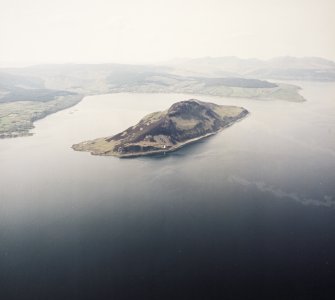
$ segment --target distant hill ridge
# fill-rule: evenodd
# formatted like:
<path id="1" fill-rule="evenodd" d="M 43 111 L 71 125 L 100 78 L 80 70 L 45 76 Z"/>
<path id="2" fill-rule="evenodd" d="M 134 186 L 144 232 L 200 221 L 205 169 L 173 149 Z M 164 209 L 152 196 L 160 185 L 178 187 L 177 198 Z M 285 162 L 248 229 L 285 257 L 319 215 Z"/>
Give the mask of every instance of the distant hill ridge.
<path id="1" fill-rule="evenodd" d="M 222 76 L 241 76 L 254 78 L 271 79 L 296 80 L 327 81 L 335 81 L 335 62 L 330 60 L 318 57 L 298 57 L 285 56 L 281 57 L 276 57 L 268 60 L 264 60 L 253 58 L 247 59 L 243 59 L 236 57 L 207 57 L 191 59 L 179 59 L 165 63 L 174 69 L 177 74 L 194 74 L 219 77 Z"/>

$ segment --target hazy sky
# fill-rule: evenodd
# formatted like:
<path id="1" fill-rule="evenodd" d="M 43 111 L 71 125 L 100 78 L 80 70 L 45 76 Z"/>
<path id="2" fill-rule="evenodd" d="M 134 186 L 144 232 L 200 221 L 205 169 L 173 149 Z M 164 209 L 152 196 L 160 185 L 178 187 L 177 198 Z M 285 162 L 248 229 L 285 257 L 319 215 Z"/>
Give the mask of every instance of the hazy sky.
<path id="1" fill-rule="evenodd" d="M 161 61 L 178 57 L 228 56 L 268 58 L 285 55 L 300 56 L 319 56 L 335 60 L 335 0 L 329 0 L 164 0 L 51 0 L 0 0 L 0 63 L 27 62 L 124 62 L 136 63 Z"/>

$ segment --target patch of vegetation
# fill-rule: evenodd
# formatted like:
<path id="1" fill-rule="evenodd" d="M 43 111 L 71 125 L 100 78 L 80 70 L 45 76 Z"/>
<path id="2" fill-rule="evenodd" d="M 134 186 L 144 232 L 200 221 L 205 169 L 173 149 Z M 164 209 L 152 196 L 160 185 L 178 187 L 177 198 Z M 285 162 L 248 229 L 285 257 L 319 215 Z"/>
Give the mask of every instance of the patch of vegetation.
<path id="1" fill-rule="evenodd" d="M 21 136 L 31 135 L 30 131 L 33 127 L 34 129 L 33 122 L 48 115 L 72 106 L 78 103 L 82 99 L 83 95 L 71 95 L 69 96 L 60 96 L 53 100 L 47 102 L 29 101 L 19 101 L 0 104 L 0 138 L 14 137 Z"/>

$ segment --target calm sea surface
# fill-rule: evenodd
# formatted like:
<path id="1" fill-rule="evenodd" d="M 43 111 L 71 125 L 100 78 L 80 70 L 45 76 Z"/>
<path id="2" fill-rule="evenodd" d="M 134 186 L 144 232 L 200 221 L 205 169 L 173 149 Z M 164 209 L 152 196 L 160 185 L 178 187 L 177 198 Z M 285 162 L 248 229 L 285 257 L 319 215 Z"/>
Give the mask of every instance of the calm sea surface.
<path id="1" fill-rule="evenodd" d="M 37 122 L 34 136 L 0 141 L 0 299 L 280 299 L 335 299 L 331 289 L 335 289 L 335 84 L 299 82 L 307 102 L 296 103 L 174 94 L 118 94 L 87 97 L 76 106 L 57 113 Z M 165 156 L 128 159 L 93 156 L 88 153 L 76 152 L 70 148 L 72 144 L 88 139 L 115 134 L 134 124 L 147 113 L 168 108 L 172 103 L 190 98 L 245 107 L 251 114 L 242 121 L 212 137 Z"/>

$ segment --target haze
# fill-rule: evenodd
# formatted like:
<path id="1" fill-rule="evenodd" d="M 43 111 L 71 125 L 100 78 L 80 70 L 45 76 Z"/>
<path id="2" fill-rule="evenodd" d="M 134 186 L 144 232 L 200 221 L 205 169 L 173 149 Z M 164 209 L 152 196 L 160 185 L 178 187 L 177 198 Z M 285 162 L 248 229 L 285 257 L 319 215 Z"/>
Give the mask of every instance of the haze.
<path id="1" fill-rule="evenodd" d="M 239 1 L 209 0 L 204 1 L 194 0 L 176 1 L 149 0 L 135 1 L 128 0 L 118 1 L 99 0 L 91 1 L 67 0 L 51 1 L 37 0 L 25 1 L 2 0 L 0 12 L 0 61 L 2 66 L 20 63 L 68 63 L 81 62 L 94 63 L 105 62 L 138 63 L 156 62 L 181 57 L 223 56 L 256 57 L 265 59 L 277 56 L 289 55 L 296 56 L 319 56 L 335 60 L 335 22 L 333 16 L 335 9 L 335 2 L 331 0 L 304 1 L 300 0 L 265 0 Z"/>

